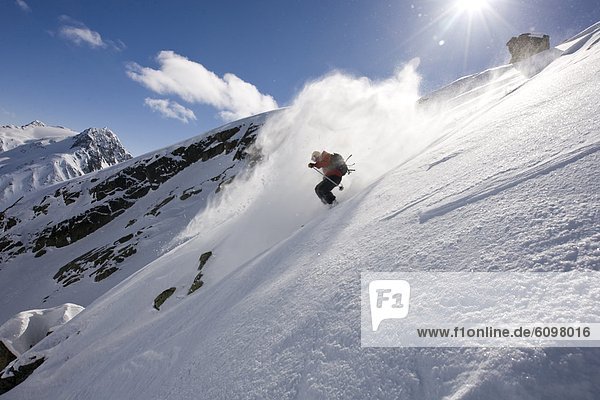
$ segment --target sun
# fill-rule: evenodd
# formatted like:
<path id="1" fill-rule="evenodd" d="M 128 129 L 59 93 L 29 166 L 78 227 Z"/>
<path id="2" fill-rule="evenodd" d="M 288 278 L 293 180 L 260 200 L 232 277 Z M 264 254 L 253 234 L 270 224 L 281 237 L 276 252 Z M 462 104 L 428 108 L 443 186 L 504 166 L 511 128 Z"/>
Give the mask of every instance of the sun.
<path id="1" fill-rule="evenodd" d="M 475 13 L 476 12 L 481 11 L 486 8 L 487 8 L 488 4 L 488 0 L 456 0 L 455 7 L 461 12 Z"/>

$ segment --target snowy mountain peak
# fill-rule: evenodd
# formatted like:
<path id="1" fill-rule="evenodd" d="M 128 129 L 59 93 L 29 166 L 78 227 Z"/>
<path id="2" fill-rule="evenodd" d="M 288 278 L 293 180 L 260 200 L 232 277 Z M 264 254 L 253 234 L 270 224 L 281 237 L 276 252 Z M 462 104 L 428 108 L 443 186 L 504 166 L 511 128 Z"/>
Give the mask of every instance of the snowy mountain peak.
<path id="1" fill-rule="evenodd" d="M 82 131 L 80 135 L 87 135 L 91 137 L 98 136 L 103 136 L 116 137 L 116 136 L 113 131 L 108 128 L 109 127 L 97 128 L 91 127 Z"/>
<path id="2" fill-rule="evenodd" d="M 88 128 L 75 137 L 71 149 L 81 149 L 77 151 L 86 151 L 89 157 L 88 165 L 84 169 L 85 174 L 132 158 L 131 154 L 125 149 L 115 133 L 105 126 L 104 128 Z"/>
<path id="3" fill-rule="evenodd" d="M 116 135 L 113 131 L 106 127 L 102 128 L 95 128 L 91 127 L 91 128 L 86 129 L 76 136 L 72 147 L 86 147 L 93 143 L 100 145 L 111 145 L 122 146 L 120 141 Z"/>
<path id="4" fill-rule="evenodd" d="M 25 129 L 31 127 L 46 127 L 47 125 L 41 121 L 37 120 L 35 120 L 23 126 L 20 128 Z"/>
<path id="5" fill-rule="evenodd" d="M 77 132 L 63 127 L 51 126 L 46 126 L 42 121 L 35 120 L 28 124 L 20 126 L 12 125 L 5 125 L 0 128 L 0 152 L 4 152 L 26 144 L 32 144 L 36 146 L 42 144 L 52 141 L 56 142 L 76 135 Z"/>
<path id="6" fill-rule="evenodd" d="M 4 126 L 0 129 L 0 204 L 16 200 L 21 196 L 42 187 L 66 180 L 110 166 L 129 159 L 132 157 L 123 146 L 114 132 L 107 128 L 89 128 L 79 134 L 63 127 L 50 127 L 40 121 L 36 120 L 22 127 Z"/>

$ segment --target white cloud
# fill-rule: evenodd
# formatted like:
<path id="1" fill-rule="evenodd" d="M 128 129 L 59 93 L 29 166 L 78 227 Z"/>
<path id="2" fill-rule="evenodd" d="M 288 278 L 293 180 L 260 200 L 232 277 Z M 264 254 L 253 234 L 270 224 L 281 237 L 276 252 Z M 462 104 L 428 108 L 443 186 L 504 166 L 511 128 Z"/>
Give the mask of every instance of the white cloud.
<path id="1" fill-rule="evenodd" d="M 175 95 L 187 102 L 211 105 L 220 111 L 220 117 L 227 121 L 238 119 L 273 109 L 278 108 L 277 102 L 271 96 L 262 94 L 255 86 L 230 73 L 225 74 L 222 78 L 207 69 L 201 64 L 190 60 L 171 51 L 162 51 L 156 56 L 161 69 L 154 69 L 140 66 L 136 63 L 130 63 L 127 67 L 127 75 L 133 80 L 141 84 L 156 93 L 163 95 Z"/>
<path id="2" fill-rule="evenodd" d="M 84 24 L 66 15 L 61 15 L 58 19 L 62 24 L 57 34 L 64 39 L 69 41 L 79 46 L 86 45 L 94 49 L 103 49 L 110 48 L 117 51 L 123 51 L 127 46 L 120 40 L 115 41 L 103 39 L 99 32 L 93 31 Z M 53 36 L 56 34 L 53 32 L 48 32 Z"/>
<path id="3" fill-rule="evenodd" d="M 126 44 L 121 40 L 119 39 L 118 38 L 116 42 L 110 41 L 107 42 L 116 50 L 119 51 L 121 51 L 127 48 Z"/>
<path id="4" fill-rule="evenodd" d="M 166 99 L 158 99 L 146 98 L 144 103 L 154 111 L 159 112 L 163 116 L 167 118 L 171 118 L 179 120 L 187 124 L 190 120 L 196 120 L 196 117 L 193 111 L 185 107 L 174 101 Z"/>
<path id="5" fill-rule="evenodd" d="M 97 32 L 93 31 L 86 27 L 66 26 L 60 27 L 59 35 L 65 39 L 70 41 L 78 45 L 86 44 L 93 48 L 105 48 L 107 45 L 102 39 L 101 35 Z"/>
<path id="6" fill-rule="evenodd" d="M 31 9 L 29 5 L 23 0 L 16 0 L 15 2 L 18 7 L 21 8 L 22 11 L 27 12 L 31 12 Z"/>

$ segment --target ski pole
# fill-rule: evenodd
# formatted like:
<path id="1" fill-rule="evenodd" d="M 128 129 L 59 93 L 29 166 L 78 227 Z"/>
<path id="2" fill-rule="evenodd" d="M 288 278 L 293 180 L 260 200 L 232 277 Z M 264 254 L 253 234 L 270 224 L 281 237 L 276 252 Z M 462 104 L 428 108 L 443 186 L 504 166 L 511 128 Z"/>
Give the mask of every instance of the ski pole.
<path id="1" fill-rule="evenodd" d="M 336 182 L 335 182 L 328 177 L 316 168 L 314 167 L 311 168 L 316 171 L 320 174 L 326 179 L 328 180 L 336 186 L 333 187 L 338 187 L 339 190 L 342 191 L 344 190 L 344 188 L 342 184 L 336 184 Z"/>

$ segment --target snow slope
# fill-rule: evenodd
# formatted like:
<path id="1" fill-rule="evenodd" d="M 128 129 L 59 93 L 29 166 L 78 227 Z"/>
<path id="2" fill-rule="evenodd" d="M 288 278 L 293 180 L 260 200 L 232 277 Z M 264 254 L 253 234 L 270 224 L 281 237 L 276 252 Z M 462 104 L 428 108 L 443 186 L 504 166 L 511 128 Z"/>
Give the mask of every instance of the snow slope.
<path id="1" fill-rule="evenodd" d="M 0 326 L 0 339 L 9 350 L 17 356 L 23 354 L 54 330 L 59 326 L 69 321 L 76 315 L 84 309 L 82 307 L 74 304 L 66 304 L 61 306 L 49 309 L 33 310 L 24 311 L 18 314 Z"/>
<path id="2" fill-rule="evenodd" d="M 595 399 L 600 391 L 600 350 L 593 348 L 531 348 L 384 349 L 360 347 L 360 271 L 543 271 L 598 270 L 600 266 L 600 152 L 600 120 L 596 98 L 600 85 L 600 30 L 594 27 L 537 74 L 519 77 L 512 68 L 488 81 L 494 90 L 479 90 L 477 85 L 446 92 L 444 101 L 412 107 L 416 98 L 410 70 L 393 82 L 375 83 L 334 74 L 305 88 L 292 107 L 269 118 L 256 141 L 266 158 L 200 211 L 167 252 L 101 296 L 76 318 L 30 350 L 45 355 L 46 360 L 26 381 L 2 397 L 9 399 L 59 398 L 63 399 L 332 398 L 498 399 Z M 344 179 L 346 190 L 338 194 L 342 204 L 331 210 L 323 209 L 310 191 L 317 180 L 303 164 L 317 145 L 355 156 L 358 172 Z M 176 290 L 157 311 L 152 306 L 155 297 L 169 287 Z M 200 267 L 203 285 L 190 295 L 188 290 Z M 586 304 L 596 318 L 600 319 L 597 304 Z M 199 265 L 200 255 L 213 252 L 204 265 Z M 55 335 L 66 339 L 54 347 Z M 475 89 L 469 97 L 456 98 Z"/>
<path id="3" fill-rule="evenodd" d="M 32 141 L 45 140 L 47 144 L 51 141 L 59 141 L 77 134 L 76 132 L 62 127 L 52 127 L 46 126 L 42 121 L 35 120 L 25 126 L 6 125 L 1 127 L 0 146 L 0 151 L 4 152 L 15 148 Z"/>
<path id="4" fill-rule="evenodd" d="M 126 151 L 115 134 L 107 128 L 90 128 L 78 134 L 68 129 L 60 127 L 50 127 L 39 121 L 35 121 L 22 127 L 10 126 L 0 126 L 0 210 L 9 206 L 21 196 L 37 189 L 92 172 L 131 158 L 130 154 Z"/>

